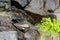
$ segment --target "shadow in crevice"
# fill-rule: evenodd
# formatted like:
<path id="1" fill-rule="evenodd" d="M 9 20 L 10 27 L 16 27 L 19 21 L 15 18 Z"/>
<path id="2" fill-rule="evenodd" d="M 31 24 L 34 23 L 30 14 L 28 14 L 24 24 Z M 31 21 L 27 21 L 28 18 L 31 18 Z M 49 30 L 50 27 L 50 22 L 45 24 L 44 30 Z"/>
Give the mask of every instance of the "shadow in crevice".
<path id="1" fill-rule="evenodd" d="M 56 15 L 54 15 L 54 11 L 50 10 L 47 10 L 51 13 L 46 15 L 40 15 L 35 13 L 29 12 L 31 11 L 26 11 L 27 15 L 29 15 L 28 18 L 29 18 L 28 21 L 29 21 L 33 24 L 35 24 L 41 22 L 41 21 L 43 17 L 47 18 L 50 17 L 52 21 L 53 18 L 57 19 Z M 30 19 L 29 17 L 30 15 Z"/>

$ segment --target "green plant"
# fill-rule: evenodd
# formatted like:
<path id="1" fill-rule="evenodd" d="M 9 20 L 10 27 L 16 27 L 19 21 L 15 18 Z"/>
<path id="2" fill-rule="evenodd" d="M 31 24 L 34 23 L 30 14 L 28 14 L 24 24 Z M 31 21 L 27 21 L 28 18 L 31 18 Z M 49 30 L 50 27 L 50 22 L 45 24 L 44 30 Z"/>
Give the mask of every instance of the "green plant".
<path id="1" fill-rule="evenodd" d="M 60 21 L 59 23 L 56 19 L 52 19 L 52 20 L 49 18 L 42 18 L 42 19 L 41 23 L 38 23 L 34 26 L 37 28 L 38 32 L 42 32 L 50 34 L 56 34 L 60 32 Z"/>
<path id="2" fill-rule="evenodd" d="M 60 6 L 56 7 L 59 9 L 60 9 Z"/>

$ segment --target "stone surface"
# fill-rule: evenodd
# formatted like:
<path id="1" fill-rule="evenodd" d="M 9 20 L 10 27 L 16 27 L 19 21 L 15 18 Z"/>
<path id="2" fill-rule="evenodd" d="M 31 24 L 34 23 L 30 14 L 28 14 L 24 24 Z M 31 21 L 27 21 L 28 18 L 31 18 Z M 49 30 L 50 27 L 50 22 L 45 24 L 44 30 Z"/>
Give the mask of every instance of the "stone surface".
<path id="1" fill-rule="evenodd" d="M 16 1 L 21 5 L 24 7 L 27 3 L 27 0 L 15 0 Z M 31 0 L 28 0 L 29 1 Z"/>
<path id="2" fill-rule="evenodd" d="M 60 13 L 55 13 L 56 16 L 58 21 L 60 21 Z"/>
<path id="3" fill-rule="evenodd" d="M 37 36 L 38 34 L 36 30 L 32 30 L 32 29 L 28 31 L 24 34 L 26 40 L 37 40 Z"/>
<path id="4" fill-rule="evenodd" d="M 10 21 L 9 17 L 5 16 L 0 16 L 0 26 L 12 26 L 11 23 L 11 19 Z"/>
<path id="5" fill-rule="evenodd" d="M 31 12 L 39 14 L 41 10 L 39 9 L 43 7 L 43 0 L 32 0 L 30 4 L 29 3 L 29 7 L 25 8 L 25 10 L 31 11 Z"/>
<path id="6" fill-rule="evenodd" d="M 60 9 L 56 9 L 54 13 L 56 16 L 58 21 L 60 21 Z"/>
<path id="7" fill-rule="evenodd" d="M 6 0 L 0 0 L 0 7 L 4 7 L 5 5 L 4 1 Z"/>
<path id="8" fill-rule="evenodd" d="M 60 9 L 57 9 L 53 12 L 57 14 L 58 13 L 60 13 Z"/>
<path id="9" fill-rule="evenodd" d="M 0 40 L 17 40 L 17 32 L 15 31 L 2 31 L 4 32 L 0 32 Z"/>
<path id="10" fill-rule="evenodd" d="M 57 8 L 57 6 L 59 6 L 59 0 L 32 0 L 31 3 L 29 4 L 29 7 L 26 8 L 25 10 L 31 11 L 31 12 L 36 13 L 36 14 L 45 15 L 47 10 L 53 10 L 54 11 Z M 43 11 L 42 8 L 44 8 Z M 47 9 L 44 11 L 44 9 Z M 44 7 L 45 6 L 45 7 Z M 44 13 L 45 12 L 45 13 Z"/>
<path id="11" fill-rule="evenodd" d="M 29 28 L 29 25 L 27 24 L 21 24 L 18 23 L 14 24 L 17 28 L 25 30 L 23 29 L 28 28 Z"/>
<path id="12" fill-rule="evenodd" d="M 46 3 L 45 8 L 48 10 L 54 10 L 58 7 L 56 6 L 59 6 L 59 0 L 46 0 Z"/>
<path id="13" fill-rule="evenodd" d="M 16 25 L 15 26 L 12 24 L 13 22 L 12 23 L 10 17 L 8 17 L 8 14 L 7 15 L 4 14 L 4 15 L 3 14 L 0 14 L 1 16 L 0 16 L 0 31 L 13 31 L 14 30 L 14 31 L 17 31 L 18 34 L 18 40 L 30 40 L 30 38 L 31 38 L 31 40 L 35 40 L 36 36 L 38 32 L 37 31 L 35 31 L 34 26 L 32 26 L 31 24 L 27 23 L 29 25 L 30 28 L 27 28 L 27 30 L 26 29 L 24 30 L 26 32 L 23 32 L 23 30 L 20 30 L 20 29 L 16 28 Z M 28 33 L 31 36 L 33 35 L 33 38 L 31 37 L 29 38 L 24 36 L 25 35 L 25 33 Z M 14 16 L 14 17 L 19 18 L 21 17 L 19 13 L 21 12 L 12 12 L 17 14 L 18 13 L 19 14 L 19 16 L 17 15 Z M 18 23 L 17 27 L 19 26 L 19 22 L 17 22 Z M 26 21 L 26 20 L 24 20 L 25 17 L 23 18 L 24 21 Z M 21 26 L 23 26 L 22 24 L 20 24 Z M 26 27 L 24 26 L 24 28 Z M 2 38 L 1 40 L 3 40 Z M 20 27 L 23 28 L 23 27 Z M 3 15 L 3 16 L 2 15 Z M 22 16 L 23 16 L 23 15 Z M 25 22 L 26 23 L 26 22 Z M 15 23 L 14 23 L 15 24 Z M 26 24 L 25 24 L 26 25 Z M 28 26 L 27 26 L 28 27 Z M 26 30 L 26 31 L 25 30 Z M 35 33 L 36 32 L 36 33 Z M 27 34 L 26 35 L 27 35 Z"/>

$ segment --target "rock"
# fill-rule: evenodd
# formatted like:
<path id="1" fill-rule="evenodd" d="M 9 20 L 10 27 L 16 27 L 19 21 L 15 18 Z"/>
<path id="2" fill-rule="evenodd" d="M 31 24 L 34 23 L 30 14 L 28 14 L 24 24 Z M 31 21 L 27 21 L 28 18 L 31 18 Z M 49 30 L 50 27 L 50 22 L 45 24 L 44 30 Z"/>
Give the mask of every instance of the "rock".
<path id="1" fill-rule="evenodd" d="M 19 24 L 17 23 L 13 25 L 20 27 L 19 28 L 21 27 L 24 28 L 29 28 L 29 25 L 27 24 Z"/>
<path id="2" fill-rule="evenodd" d="M 21 5 L 24 7 L 27 3 L 27 0 L 15 0 L 16 1 Z M 28 0 L 29 1 L 31 0 Z"/>
<path id="3" fill-rule="evenodd" d="M 46 0 L 45 3 L 46 1 L 45 8 L 48 10 L 55 10 L 59 5 L 59 0 Z"/>
<path id="4" fill-rule="evenodd" d="M 26 40 L 30 40 L 31 37 L 26 39 L 26 37 L 24 36 L 26 32 L 27 33 L 32 36 L 33 34 L 34 38 L 31 39 L 31 40 L 35 40 L 37 34 L 37 31 L 35 31 L 34 26 L 32 26 L 31 24 L 28 23 L 26 23 L 27 20 L 24 19 L 25 17 L 23 18 L 24 21 L 26 21 L 21 24 L 21 22 L 20 22 L 21 20 L 17 20 L 19 22 L 13 24 L 13 22 L 11 20 L 10 17 L 4 15 L 4 16 L 0 16 L 0 31 L 13 31 L 14 30 L 14 31 L 17 31 L 18 34 L 18 40 L 25 40 L 26 39 Z M 19 16 L 18 15 L 16 17 L 14 16 L 15 18 L 20 18 L 20 15 L 19 12 L 17 12 L 19 14 Z M 20 27 L 21 29 L 24 29 L 25 32 L 22 31 L 20 30 Z M 24 29 L 25 27 L 26 29 Z M 29 33 L 31 33 L 31 34 L 29 34 Z M 16 13 L 16 12 L 13 12 Z M 16 28 L 16 27 L 18 27 Z M 30 31 L 32 31 L 30 32 Z M 26 34 L 26 35 L 28 35 Z M 25 30 L 26 30 L 26 31 Z M 36 32 L 36 33 L 35 32 Z M 35 34 L 34 34 L 35 33 Z"/>
<path id="5" fill-rule="evenodd" d="M 0 0 L 0 5 L 1 9 L 2 7 L 7 9 L 12 7 L 10 5 L 10 0 Z"/>
<path id="6" fill-rule="evenodd" d="M 38 32 L 34 30 L 31 30 L 27 31 L 24 35 L 25 39 L 28 40 L 37 40 L 37 38 Z"/>
<path id="7" fill-rule="evenodd" d="M 0 40 L 17 40 L 17 32 L 15 31 L 2 31 L 4 32 L 0 32 Z"/>
<path id="8" fill-rule="evenodd" d="M 18 35 L 17 33 L 18 37 L 18 40 L 24 40 L 24 33 L 19 30 L 16 28 L 14 27 L 16 26 L 13 26 L 11 21 L 9 17 L 5 16 L 0 16 L 0 32 L 7 31 L 17 31 Z M 1 40 L 3 40 L 2 38 Z M 9 34 L 9 33 L 8 32 L 8 34 Z M 11 38 L 11 40 L 12 40 L 12 39 Z"/>
<path id="9" fill-rule="evenodd" d="M 32 12 L 35 13 L 40 14 L 40 8 L 44 7 L 43 6 L 43 0 L 32 0 L 28 7 L 27 7 L 24 9 Z"/>
<path id="10" fill-rule="evenodd" d="M 60 13 L 60 9 L 57 9 L 53 12 L 57 14 L 58 13 Z"/>
<path id="11" fill-rule="evenodd" d="M 16 29 L 17 30 L 18 40 L 25 40 L 24 35 L 24 33 Z"/>
<path id="12" fill-rule="evenodd" d="M 51 14 L 46 15 L 46 17 L 50 17 L 51 19 L 56 18 L 57 19 L 56 15 L 53 13 L 49 13 Z"/>
<path id="13" fill-rule="evenodd" d="M 58 21 L 60 21 L 60 9 L 58 9 L 53 13 L 55 14 Z"/>
<path id="14" fill-rule="evenodd" d="M 23 24 L 15 23 L 14 26 L 18 29 L 23 32 L 27 31 L 29 29 L 29 25 L 27 24 Z"/>
<path id="15" fill-rule="evenodd" d="M 25 10 L 27 10 L 37 14 L 44 15 L 46 14 L 46 11 L 51 10 L 55 11 L 54 10 L 59 6 L 59 0 L 32 0 L 30 4 L 29 3 L 29 7 L 26 7 Z M 43 11 L 42 9 L 43 7 Z M 44 11 L 44 9 L 45 9 L 45 10 Z"/>
<path id="16" fill-rule="evenodd" d="M 13 31 L 13 29 L 9 27 L 4 26 L 0 26 L 0 32 L 3 31 Z"/>
<path id="17" fill-rule="evenodd" d="M 43 0 L 32 0 L 30 4 L 28 5 L 31 5 L 27 8 L 25 9 L 31 9 L 31 10 L 35 9 L 39 9 L 38 10 L 43 7 Z"/>
<path id="18" fill-rule="evenodd" d="M 9 17 L 7 16 L 0 16 L 0 25 L 3 26 L 12 26 L 11 23 L 11 21 Z"/>

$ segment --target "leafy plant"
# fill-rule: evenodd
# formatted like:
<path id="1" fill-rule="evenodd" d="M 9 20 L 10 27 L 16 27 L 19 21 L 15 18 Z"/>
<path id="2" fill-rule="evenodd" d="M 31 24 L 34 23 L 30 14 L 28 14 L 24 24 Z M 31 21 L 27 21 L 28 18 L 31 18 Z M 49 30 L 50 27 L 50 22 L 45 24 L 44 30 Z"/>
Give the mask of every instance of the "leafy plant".
<path id="1" fill-rule="evenodd" d="M 42 18 L 42 19 L 41 23 L 38 23 L 34 26 L 37 28 L 38 32 L 43 32 L 49 34 L 56 34 L 60 32 L 60 21 L 59 23 L 56 19 L 52 19 L 52 20 L 49 18 Z"/>

